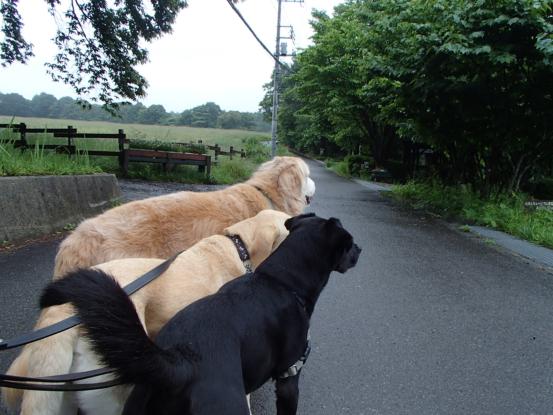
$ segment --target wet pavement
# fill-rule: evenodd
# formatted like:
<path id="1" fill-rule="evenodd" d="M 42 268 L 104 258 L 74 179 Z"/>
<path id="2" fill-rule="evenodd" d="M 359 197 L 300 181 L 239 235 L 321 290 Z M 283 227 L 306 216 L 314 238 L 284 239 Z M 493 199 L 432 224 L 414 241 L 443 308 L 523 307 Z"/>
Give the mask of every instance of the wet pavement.
<path id="1" fill-rule="evenodd" d="M 327 415 L 412 414 L 552 414 L 553 408 L 553 275 L 483 241 L 458 231 L 424 215 L 408 211 L 393 204 L 377 191 L 337 176 L 315 163 L 309 162 L 318 191 L 309 210 L 325 217 L 338 216 L 355 237 L 363 252 L 357 267 L 345 274 L 333 274 L 316 307 L 312 322 L 312 352 L 301 377 L 299 414 Z M 40 289 L 50 278 L 57 241 L 47 241 L 0 254 L 0 337 L 9 337 L 31 328 L 37 311 L 36 304 Z M 252 396 L 253 415 L 276 414 L 273 387 L 270 383 Z M 1 353 L 0 368 L 4 371 L 10 359 L 9 353 Z M 135 194 L 151 194 L 142 184 Z"/>

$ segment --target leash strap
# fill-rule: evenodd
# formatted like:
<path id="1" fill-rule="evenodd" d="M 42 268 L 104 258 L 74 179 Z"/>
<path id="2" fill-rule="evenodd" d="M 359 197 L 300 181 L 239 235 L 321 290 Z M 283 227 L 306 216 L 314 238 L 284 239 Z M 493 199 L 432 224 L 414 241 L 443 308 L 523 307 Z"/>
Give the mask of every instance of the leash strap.
<path id="1" fill-rule="evenodd" d="M 71 328 L 79 324 L 81 320 L 76 316 L 72 316 L 57 323 L 11 339 L 0 342 L 0 351 L 8 350 L 14 348 L 22 346 L 26 344 L 40 340 Z M 181 251 L 154 268 L 123 288 L 126 293 L 130 295 L 146 285 L 166 271 L 173 262 L 182 252 Z"/>
<path id="2" fill-rule="evenodd" d="M 114 380 L 103 382 L 93 383 L 71 384 L 72 383 L 57 385 L 53 385 L 36 383 L 14 382 L 0 379 L 0 387 L 29 390 L 62 392 L 67 391 L 81 391 L 103 389 L 121 384 L 120 380 Z M 38 380 L 41 378 L 35 378 Z"/>
<path id="3" fill-rule="evenodd" d="M 89 370 L 91 371 L 78 372 L 66 374 L 35 378 L 31 377 L 26 377 L 16 376 L 4 374 L 0 375 L 0 382 L 4 380 L 11 382 L 36 382 L 55 383 L 59 383 L 75 381 L 82 380 L 98 376 L 115 372 L 115 370 L 110 368 L 98 368 L 100 369 Z"/>

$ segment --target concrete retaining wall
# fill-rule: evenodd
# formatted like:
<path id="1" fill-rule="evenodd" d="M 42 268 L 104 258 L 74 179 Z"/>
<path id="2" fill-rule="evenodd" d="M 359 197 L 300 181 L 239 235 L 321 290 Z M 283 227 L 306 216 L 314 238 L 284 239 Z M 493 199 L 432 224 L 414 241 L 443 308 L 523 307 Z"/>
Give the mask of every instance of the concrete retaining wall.
<path id="1" fill-rule="evenodd" d="M 120 190 L 115 176 L 111 174 L 96 174 L 92 175 L 60 176 L 0 177 L 0 241 L 13 241 L 38 236 L 60 230 L 71 224 L 76 225 L 85 218 L 95 215 L 111 207 L 120 197 Z"/>

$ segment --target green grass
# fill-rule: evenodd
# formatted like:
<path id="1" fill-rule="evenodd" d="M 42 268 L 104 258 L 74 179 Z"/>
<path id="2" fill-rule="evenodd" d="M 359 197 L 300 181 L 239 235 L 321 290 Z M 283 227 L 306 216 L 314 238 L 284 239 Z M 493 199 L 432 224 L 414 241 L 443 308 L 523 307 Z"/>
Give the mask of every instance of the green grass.
<path id="1" fill-rule="evenodd" d="M 85 155 L 76 155 L 70 158 L 67 155 L 57 154 L 51 151 L 45 151 L 41 145 L 40 138 L 29 150 L 23 151 L 14 147 L 7 133 L 0 133 L 0 176 L 18 176 L 41 175 L 63 175 L 84 174 L 101 173 L 102 169 L 93 163 L 89 157 Z"/>
<path id="2" fill-rule="evenodd" d="M 112 122 L 56 119 L 25 117 L 18 117 L 0 116 L 0 123 L 17 123 L 24 122 L 30 128 L 65 128 L 69 125 L 84 133 L 117 133 L 118 129 L 123 129 L 128 139 L 153 140 L 175 142 L 187 142 L 201 140 L 205 144 L 213 145 L 218 144 L 226 151 L 231 144 L 237 150 L 243 149 L 245 140 L 252 137 L 261 140 L 270 140 L 270 134 L 241 130 L 233 130 L 202 128 L 196 128 L 181 126 L 172 126 L 114 123 Z"/>
<path id="3" fill-rule="evenodd" d="M 553 211 L 544 209 L 531 209 L 526 207 L 527 196 L 523 194 L 500 194 L 487 198 L 482 198 L 468 186 L 445 186 L 435 182 L 427 183 L 410 182 L 404 185 L 397 185 L 392 187 L 392 197 L 414 208 L 428 211 L 449 219 L 463 220 L 469 223 L 495 228 L 529 241 L 548 247 L 553 249 Z"/>
<path id="4" fill-rule="evenodd" d="M 130 147 L 166 150 L 182 150 L 180 146 L 173 147 L 169 142 L 195 142 L 201 139 L 203 144 L 218 144 L 223 151 L 228 151 L 231 145 L 236 150 L 245 149 L 247 156 L 245 160 L 236 155 L 231 161 L 228 156 L 219 156 L 218 162 L 212 165 L 212 175 L 209 179 L 194 166 L 176 166 L 171 172 L 163 172 L 160 165 L 135 163 L 129 165 L 129 177 L 160 181 L 173 181 L 187 183 L 211 183 L 230 184 L 246 180 L 260 163 L 268 159 L 270 150 L 263 142 L 271 139 L 269 134 L 249 131 L 195 128 L 176 126 L 129 124 L 73 120 L 0 116 L 0 123 L 15 123 L 25 122 L 29 128 L 62 128 L 70 125 L 80 132 L 101 133 L 116 133 L 118 129 L 124 129 L 127 136 L 131 141 Z M 121 175 L 116 157 L 88 157 L 84 155 L 71 158 L 41 149 L 40 144 L 65 144 L 65 139 L 57 138 L 47 134 L 27 134 L 27 140 L 34 149 L 33 154 L 13 150 L 13 146 L 4 145 L 8 150 L 1 160 L 1 174 L 10 175 L 80 174 L 105 171 Z M 117 140 L 87 139 L 75 139 L 74 143 L 78 150 L 118 150 Z M 284 147 L 279 147 L 279 155 L 286 154 Z M 186 151 L 199 149 L 196 143 Z M 16 139 L 18 135 L 13 134 L 11 138 Z M 213 151 L 208 151 L 213 157 Z"/>
<path id="5" fill-rule="evenodd" d="M 343 177 L 350 178 L 351 176 L 349 170 L 347 161 L 345 160 L 338 161 L 330 159 L 327 159 L 325 162 L 327 168 L 328 168 L 333 171 L 337 174 Z"/>

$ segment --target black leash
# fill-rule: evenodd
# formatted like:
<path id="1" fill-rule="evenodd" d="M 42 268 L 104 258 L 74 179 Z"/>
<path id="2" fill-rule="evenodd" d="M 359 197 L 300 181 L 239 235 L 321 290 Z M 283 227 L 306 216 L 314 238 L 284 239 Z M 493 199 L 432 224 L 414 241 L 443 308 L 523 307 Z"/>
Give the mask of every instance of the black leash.
<path id="1" fill-rule="evenodd" d="M 77 384 L 50 385 L 47 383 L 63 383 L 86 379 L 114 372 L 114 369 L 104 368 L 82 372 L 37 378 L 32 378 L 8 375 L 0 375 L 0 386 L 19 389 L 46 391 L 75 391 L 99 389 L 115 386 L 122 382 L 115 380 L 95 383 Z M 34 382 L 46 382 L 44 383 L 28 383 L 29 381 Z"/>
<path id="2" fill-rule="evenodd" d="M 45 338 L 71 328 L 79 324 L 81 320 L 76 316 L 72 316 L 57 323 L 11 339 L 5 340 L 0 342 L 0 351 L 7 350 L 25 345 Z M 129 296 L 152 281 L 166 271 L 172 263 L 182 252 L 181 251 L 154 268 L 123 288 L 123 289 Z"/>
<path id="3" fill-rule="evenodd" d="M 75 384 L 69 383 L 58 385 L 52 385 L 36 383 L 14 382 L 0 379 L 0 387 L 4 387 L 8 388 L 41 391 L 63 392 L 70 391 L 82 391 L 102 389 L 115 386 L 120 385 L 122 381 L 114 380 L 104 382 Z M 41 378 L 35 378 L 35 381 L 39 381 Z"/>
<path id="4" fill-rule="evenodd" d="M 83 391 L 107 388 L 121 384 L 118 379 L 103 382 L 74 384 L 66 383 L 90 378 L 115 372 L 112 368 L 101 368 L 88 371 L 37 378 L 13 376 L 0 373 L 0 387 L 29 390 L 44 391 Z M 50 336 L 78 325 L 81 320 L 76 316 L 72 316 L 55 324 L 12 339 L 0 342 L 0 351 L 18 347 Z M 127 295 L 130 295 L 146 285 L 165 272 L 176 258 L 183 252 L 181 251 L 148 272 L 123 288 Z M 251 261 L 248 250 L 238 235 L 229 236 L 235 245 L 248 274 L 252 272 Z M 54 383 L 64 383 L 58 386 Z M 29 382 L 42 382 L 40 383 L 27 383 Z"/>
<path id="5" fill-rule="evenodd" d="M 102 368 L 88 371 L 38 378 L 13 376 L 4 374 L 0 374 L 0 387 L 5 387 L 19 389 L 45 391 L 81 391 L 108 388 L 122 383 L 118 380 L 114 380 L 96 383 L 74 384 L 65 383 L 86 379 L 106 374 L 115 372 L 115 370 L 110 368 Z M 57 323 L 23 335 L 4 341 L 0 342 L 0 351 L 7 350 L 40 340 L 73 327 L 80 323 L 80 319 L 76 316 L 72 316 Z M 181 251 L 165 261 L 123 288 L 127 296 L 132 294 L 152 281 L 165 272 L 174 261 L 182 252 Z M 47 383 L 64 383 L 61 385 L 50 385 Z M 44 383 L 27 383 L 29 382 L 46 382 Z"/>

